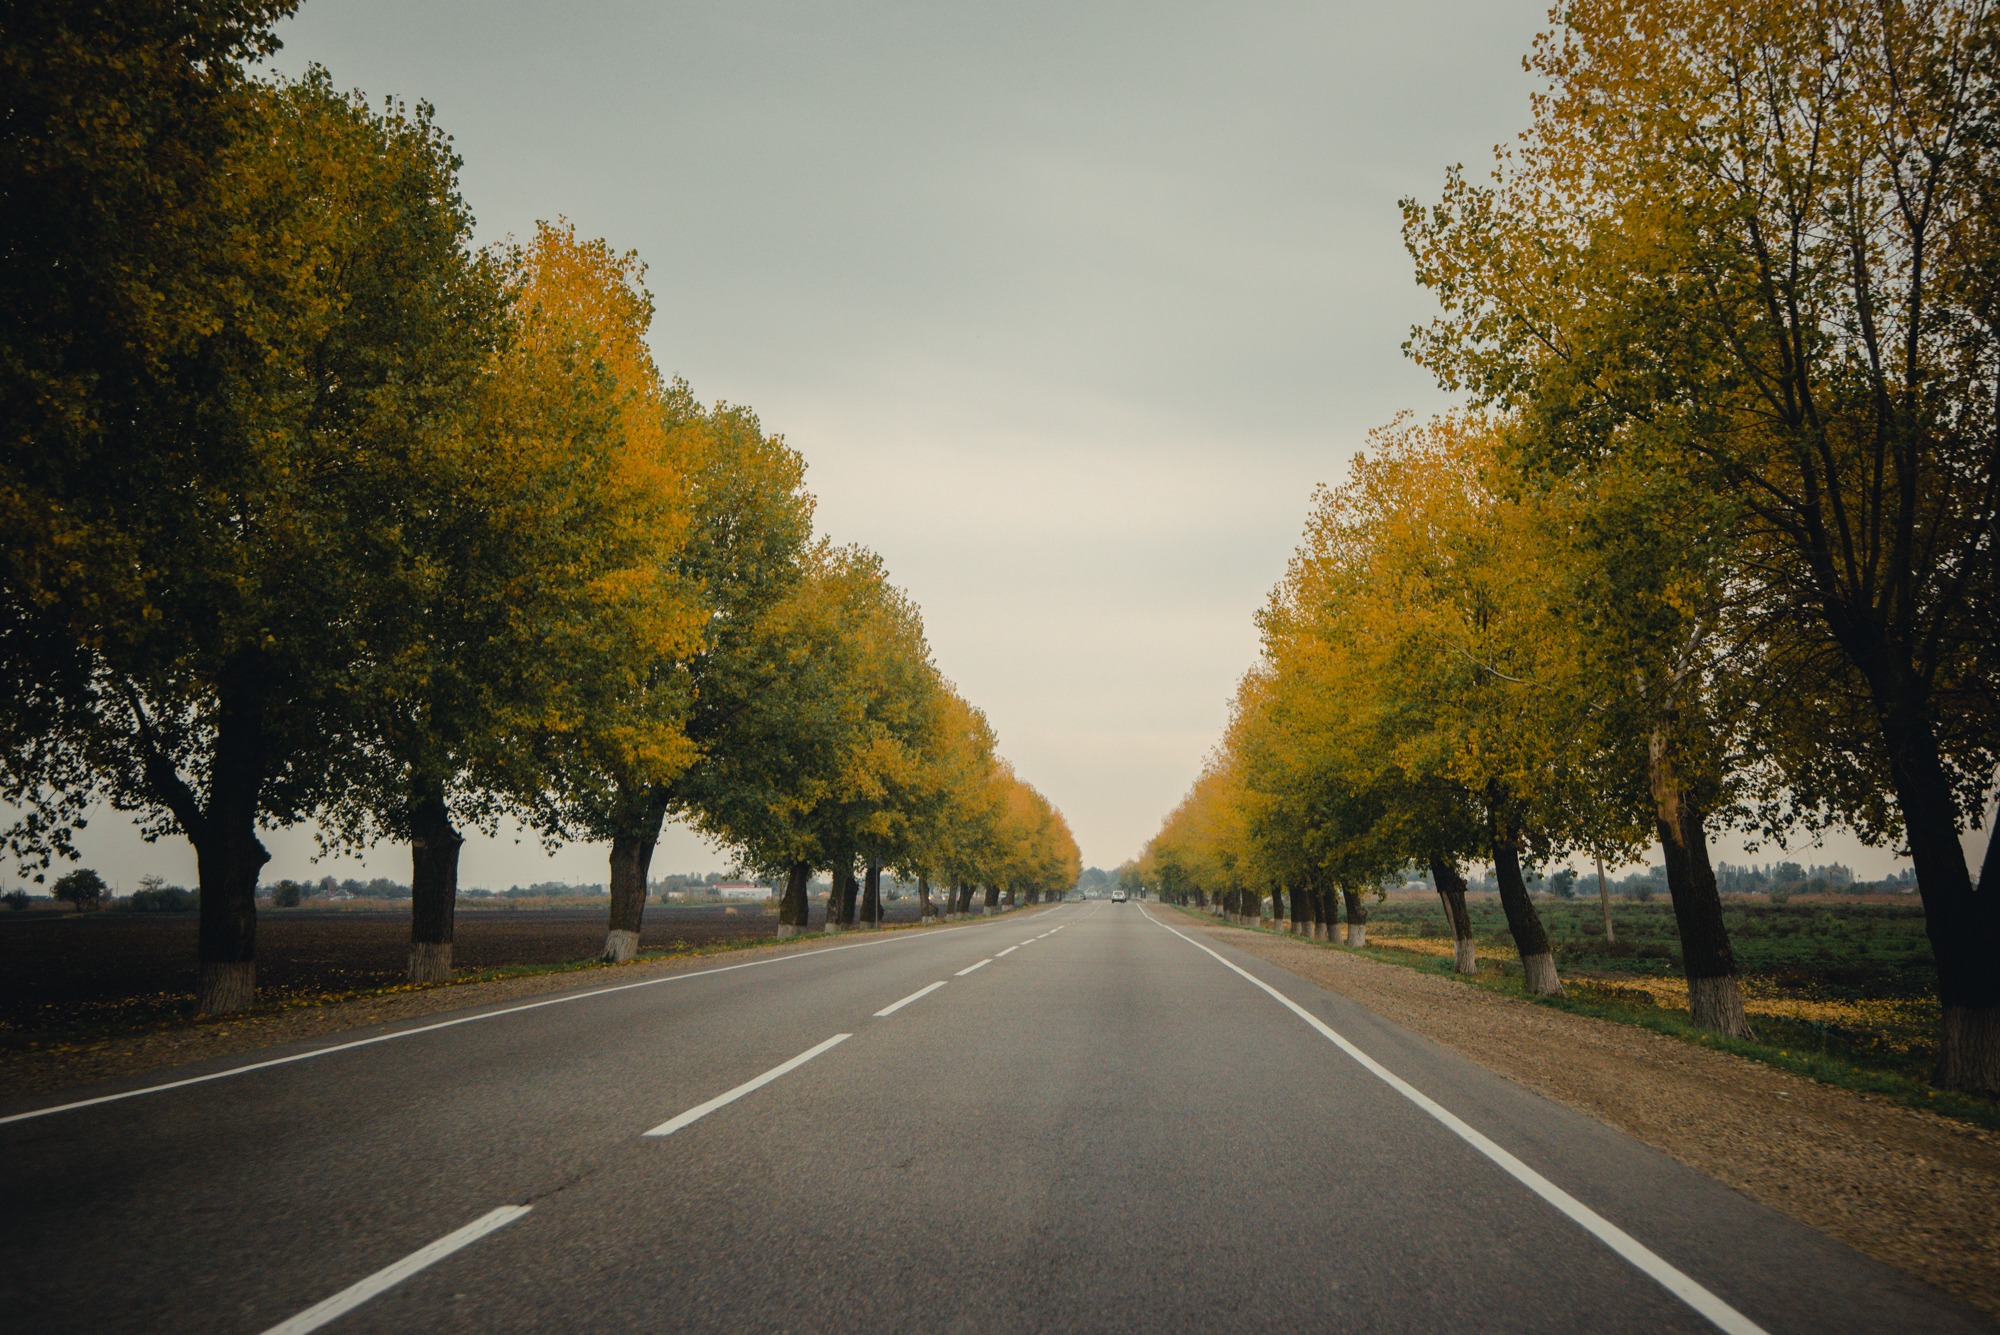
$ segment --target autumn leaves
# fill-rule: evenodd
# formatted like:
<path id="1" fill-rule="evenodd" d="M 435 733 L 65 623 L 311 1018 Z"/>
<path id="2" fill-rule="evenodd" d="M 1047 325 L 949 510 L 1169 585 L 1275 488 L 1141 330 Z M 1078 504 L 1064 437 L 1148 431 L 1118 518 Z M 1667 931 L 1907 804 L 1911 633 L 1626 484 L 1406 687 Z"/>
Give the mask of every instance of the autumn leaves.
<path id="1" fill-rule="evenodd" d="M 518 244 L 475 250 L 450 144 L 428 111 L 341 95 L 322 70 L 295 82 L 249 80 L 239 62 L 267 46 L 272 5 L 30 9 L 10 31 L 5 207 L 17 248 L 4 283 L 5 544 L 0 599 L 6 796 L 28 813 L 10 834 L 16 855 L 46 860 L 94 799 L 137 813 L 151 832 L 189 837 L 201 866 L 201 1009 L 230 1010 L 253 1000 L 259 829 L 317 819 L 334 844 L 408 839 L 414 851 L 412 977 L 448 978 L 460 829 L 513 815 L 548 839 L 608 842 L 614 899 L 605 955 L 628 958 L 641 928 L 649 856 L 666 817 L 687 820 L 773 875 L 874 865 L 1034 894 L 1073 882 L 1077 854 L 1059 814 L 994 755 L 992 730 L 933 665 L 918 613 L 870 553 L 814 540 L 802 458 L 740 405 L 705 406 L 654 367 L 644 339 L 654 313 L 638 261 L 556 223 Z"/>
<path id="2" fill-rule="evenodd" d="M 1963 1088 L 2000 1092 L 2000 898 L 1976 891 L 1958 836 L 1981 822 L 2000 755 L 1995 538 L 2000 509 L 1995 202 L 2000 199 L 1995 10 L 1988 4 L 1590 3 L 1568 6 L 1529 60 L 1543 82 L 1526 135 L 1498 151 L 1490 184 L 1453 170 L 1439 202 L 1404 202 L 1405 240 L 1442 313 L 1408 348 L 1475 411 L 1382 435 L 1347 487 L 1321 496 L 1298 557 L 1264 617 L 1265 657 L 1244 683 L 1226 745 L 1151 850 L 1162 882 L 1324 893 L 1459 856 L 1494 863 L 1531 985 L 1560 985 L 1536 965 L 1540 934 L 1510 866 L 1575 853 L 1628 854 L 1657 838 L 1666 858 L 1697 1020 L 1727 1032 L 1743 1026 L 1703 833 L 1724 824 L 1764 835 L 1840 821 L 1914 860 L 1940 972 L 1939 1079 Z"/>

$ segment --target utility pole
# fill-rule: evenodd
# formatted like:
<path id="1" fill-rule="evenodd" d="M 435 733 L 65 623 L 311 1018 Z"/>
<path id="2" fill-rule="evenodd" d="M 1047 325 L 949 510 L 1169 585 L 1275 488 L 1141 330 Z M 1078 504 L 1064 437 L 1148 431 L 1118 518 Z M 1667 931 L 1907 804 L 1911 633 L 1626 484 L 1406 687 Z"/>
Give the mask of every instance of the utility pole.
<path id="1" fill-rule="evenodd" d="M 1607 944 L 1613 943 L 1615 939 L 1608 894 L 1608 887 L 1603 867 L 1601 855 L 1595 855 L 1597 881 L 1599 886 L 1603 920 L 1604 938 Z"/>

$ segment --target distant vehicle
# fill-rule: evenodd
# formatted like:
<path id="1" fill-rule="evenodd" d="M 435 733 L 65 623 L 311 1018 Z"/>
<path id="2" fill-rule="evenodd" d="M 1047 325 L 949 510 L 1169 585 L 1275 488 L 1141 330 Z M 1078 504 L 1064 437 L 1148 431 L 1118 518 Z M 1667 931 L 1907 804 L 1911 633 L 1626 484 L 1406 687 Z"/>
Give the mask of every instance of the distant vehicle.
<path id="1" fill-rule="evenodd" d="M 1111 897 L 1111 901 L 1115 903 L 1127 902 L 1127 890 L 1121 888 L 1113 891 Z"/>

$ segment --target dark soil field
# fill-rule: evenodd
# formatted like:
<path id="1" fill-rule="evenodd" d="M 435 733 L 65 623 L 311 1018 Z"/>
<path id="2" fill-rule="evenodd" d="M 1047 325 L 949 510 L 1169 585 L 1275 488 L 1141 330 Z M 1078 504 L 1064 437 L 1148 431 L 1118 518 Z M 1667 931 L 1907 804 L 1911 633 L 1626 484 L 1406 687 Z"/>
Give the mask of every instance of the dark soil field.
<path id="1" fill-rule="evenodd" d="M 0 912 L 0 1045 L 42 1042 L 180 1018 L 191 1010 L 196 973 L 196 914 L 43 911 Z M 309 1001 L 400 985 L 407 967 L 409 908 L 404 904 L 259 910 L 257 952 L 260 1001 Z M 454 964 L 461 975 L 517 966 L 550 965 L 592 960 L 604 944 L 607 906 L 601 899 L 587 906 L 541 909 L 463 908 L 455 921 Z M 734 940 L 774 938 L 777 919 L 760 904 L 732 905 L 649 903 L 640 944 L 642 952 L 690 950 Z M 917 921 L 914 899 L 885 904 L 889 924 Z M 823 904 L 814 904 L 814 925 L 822 920 Z"/>

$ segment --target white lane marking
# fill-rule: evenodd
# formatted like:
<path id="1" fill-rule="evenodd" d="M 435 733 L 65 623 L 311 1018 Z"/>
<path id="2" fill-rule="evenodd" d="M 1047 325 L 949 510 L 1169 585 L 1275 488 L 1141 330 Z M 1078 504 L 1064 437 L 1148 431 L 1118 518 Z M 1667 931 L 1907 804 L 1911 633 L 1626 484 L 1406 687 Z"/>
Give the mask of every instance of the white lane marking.
<path id="1" fill-rule="evenodd" d="M 997 959 L 1012 953 L 1020 948 L 1018 945 L 1014 947 L 1010 947 L 998 952 L 992 958 Z"/>
<path id="2" fill-rule="evenodd" d="M 531 1211 L 530 1206 L 506 1206 L 494 1210 L 456 1231 L 441 1238 L 263 1333 L 267 1335 L 301 1335 L 319 1328 L 429 1266 Z"/>
<path id="3" fill-rule="evenodd" d="M 1300 1017 L 1355 1061 L 1622 1257 L 1728 1335 L 1768 1335 L 1763 1329 L 1609 1221 L 1593 1211 L 1385 1067 L 1291 999 L 1206 946 L 1145 913 L 1149 921 L 1196 947 L 1262 990 Z"/>
<path id="4" fill-rule="evenodd" d="M 586 991 L 429 1024 L 197 1076 L 0 1117 L 0 1125 L 171 1090 L 480 1021 L 630 990 L 814 957 L 818 955 L 927 939 L 981 925 L 968 924 L 894 938 L 798 951 L 791 954 Z"/>
<path id="5" fill-rule="evenodd" d="M 887 1007 L 874 1013 L 876 1018 L 889 1016 L 909 1004 L 946 985 L 948 980 L 939 980 L 893 1003 Z"/>
<path id="6" fill-rule="evenodd" d="M 991 962 L 991 958 L 980 961 L 964 969 L 957 971 L 954 976 L 962 977 L 982 967 Z"/>
<path id="7" fill-rule="evenodd" d="M 644 1133 L 649 1138 L 669 1135 L 779 1078 L 851 1037 L 849 1033 L 840 1033 L 719 1096 L 680 1114 Z"/>

